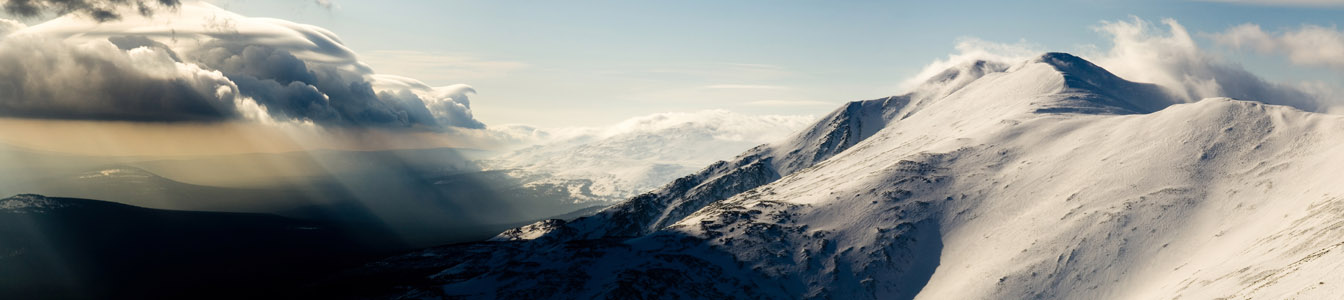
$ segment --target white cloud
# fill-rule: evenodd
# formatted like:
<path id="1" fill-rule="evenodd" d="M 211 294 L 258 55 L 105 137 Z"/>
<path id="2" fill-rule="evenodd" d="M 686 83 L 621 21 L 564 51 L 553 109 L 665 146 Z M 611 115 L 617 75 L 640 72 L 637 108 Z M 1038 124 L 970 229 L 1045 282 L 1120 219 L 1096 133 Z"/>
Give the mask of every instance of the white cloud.
<path id="1" fill-rule="evenodd" d="M 604 138 L 621 135 L 640 134 L 674 129 L 697 128 L 704 129 L 717 139 L 762 142 L 774 141 L 792 133 L 792 130 L 777 130 L 782 128 L 787 129 L 801 128 L 806 123 L 812 121 L 812 116 L 762 115 L 746 115 L 724 110 L 706 110 L 691 113 L 673 112 L 656 114 L 628 119 L 601 130 L 597 135 Z"/>
<path id="2" fill-rule="evenodd" d="M 811 100 L 760 100 L 756 101 L 747 102 L 747 105 L 754 106 L 771 106 L 775 107 L 788 106 L 834 106 L 839 105 L 836 103 Z"/>
<path id="3" fill-rule="evenodd" d="M 6 19 L 0 18 L 0 39 L 2 39 L 9 34 L 26 28 L 27 26 L 23 23 L 13 20 Z"/>
<path id="4" fill-rule="evenodd" d="M 927 65 L 915 76 L 901 83 L 900 90 L 908 91 L 926 82 L 930 79 L 949 69 L 975 61 L 1015 62 L 1028 59 L 1041 54 L 1045 52 L 1044 47 L 1040 45 L 1021 40 L 1015 43 L 997 43 L 975 38 L 966 37 L 959 40 L 955 47 L 957 53 L 950 54 L 947 58 L 937 60 Z"/>
<path id="5" fill-rule="evenodd" d="M 314 3 L 319 6 L 325 9 L 330 10 L 331 10 L 337 7 L 337 5 L 331 0 L 314 0 Z"/>
<path id="6" fill-rule="evenodd" d="M 237 14 L 203 2 L 189 2 L 172 11 L 150 16 L 130 14 L 117 21 L 98 22 L 75 15 L 66 15 L 31 27 L 23 31 L 47 36 L 83 40 L 106 39 L 110 37 L 131 35 L 143 36 L 168 45 L 176 51 L 185 53 L 199 51 L 201 47 L 209 47 L 207 42 L 220 40 L 246 42 L 282 49 L 307 62 L 345 65 L 346 68 L 368 70 L 359 61 L 355 52 L 344 45 L 335 33 L 320 27 L 272 18 L 253 18 Z"/>
<path id="7" fill-rule="evenodd" d="M 1303 110 L 1323 112 L 1340 103 L 1331 99 L 1326 95 L 1303 89 L 1298 86 L 1266 81 L 1241 67 L 1200 49 L 1186 28 L 1173 19 L 1163 19 L 1164 28 L 1135 17 L 1128 20 L 1104 22 L 1095 30 L 1111 37 L 1112 47 L 1107 51 L 1095 53 L 1083 53 L 1083 56 L 1123 78 L 1133 81 L 1154 83 L 1170 89 L 1178 96 L 1190 101 L 1213 97 L 1224 97 L 1293 106 Z"/>
<path id="8" fill-rule="evenodd" d="M 1297 83 L 1289 84 L 1270 82 L 1233 63 L 1201 49 L 1184 26 L 1171 19 L 1162 20 L 1161 26 L 1134 17 L 1128 20 L 1102 22 L 1095 30 L 1110 37 L 1111 47 L 1084 45 L 1079 55 L 1127 80 L 1158 84 L 1185 101 L 1196 101 L 1204 98 L 1225 97 L 1292 106 L 1306 111 L 1329 112 L 1344 111 L 1344 93 L 1338 85 L 1319 83 Z M 1045 52 L 1041 46 L 1024 41 L 1010 44 L 995 43 L 973 38 L 964 38 L 956 45 L 957 52 L 928 65 L 917 75 L 903 83 L 904 90 L 911 91 L 918 86 L 923 93 L 926 89 L 943 90 L 958 83 L 923 85 L 928 81 L 947 72 L 975 71 L 969 62 L 990 61 L 983 69 L 1004 69 L 1010 64 L 1037 56 Z M 1265 51 L 1283 52 L 1290 48 L 1301 52 L 1296 61 L 1322 64 L 1344 54 L 1337 45 L 1340 33 L 1320 27 L 1305 26 L 1303 30 L 1273 35 L 1265 33 L 1254 26 L 1242 25 L 1216 37 L 1223 43 Z"/>
<path id="9" fill-rule="evenodd" d="M 690 173 L 715 161 L 728 159 L 752 147 L 784 138 L 816 120 L 814 116 L 748 115 L 722 110 L 705 110 L 693 112 L 678 112 L 660 113 L 631 118 L 608 126 L 552 129 L 541 135 L 536 128 L 516 127 L 516 132 L 521 135 L 544 137 L 540 146 L 523 148 L 486 163 L 493 169 L 525 169 L 524 181 L 538 180 L 533 174 L 547 174 L 543 178 L 561 178 L 590 180 L 583 188 L 601 197 L 587 200 L 619 200 L 648 190 Z M 587 199 L 587 196 L 579 195 L 577 199 Z"/>
<path id="10" fill-rule="evenodd" d="M 630 138 L 642 135 L 681 134 L 692 133 L 716 140 L 764 143 L 784 138 L 794 130 L 810 124 L 816 117 L 808 115 L 748 115 L 720 109 L 689 112 L 667 112 L 634 117 L 607 126 L 587 127 L 536 128 L 531 126 L 513 124 L 491 128 L 499 134 L 508 135 L 519 141 L 539 144 L 554 143 L 574 144 L 591 140 L 608 139 L 619 137 Z M 689 138 L 684 136 L 671 138 Z"/>
<path id="11" fill-rule="evenodd" d="M 703 88 L 710 89 L 738 89 L 761 90 L 785 90 L 789 89 L 789 87 L 773 85 L 762 85 L 740 84 L 717 84 L 713 85 L 708 85 Z"/>
<path id="12" fill-rule="evenodd" d="M 1262 30 L 1260 26 L 1255 24 L 1243 24 L 1229 29 L 1223 32 L 1212 35 L 1213 40 L 1220 44 L 1236 48 L 1247 48 L 1252 49 L 1262 54 L 1281 54 L 1286 56 L 1293 64 L 1305 66 L 1324 66 L 1344 71 L 1344 32 L 1338 31 L 1332 28 L 1310 25 L 1303 25 L 1299 29 L 1275 33 L 1269 33 Z"/>

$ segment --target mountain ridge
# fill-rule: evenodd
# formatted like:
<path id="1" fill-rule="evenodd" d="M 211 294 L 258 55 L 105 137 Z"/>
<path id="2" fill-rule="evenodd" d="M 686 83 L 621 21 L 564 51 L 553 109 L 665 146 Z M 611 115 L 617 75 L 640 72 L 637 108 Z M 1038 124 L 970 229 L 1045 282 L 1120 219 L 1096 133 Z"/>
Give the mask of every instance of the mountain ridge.
<path id="1" fill-rule="evenodd" d="M 911 94 L 908 102 L 884 98 L 858 112 L 851 102 L 792 139 L 754 149 L 730 163 L 725 162 L 587 218 L 506 232 L 492 242 L 438 248 L 412 254 L 446 263 L 410 294 L 451 297 L 623 298 L 680 295 L 687 297 L 849 299 L 1220 297 L 1338 297 L 1338 291 L 1316 287 L 1344 284 L 1324 277 L 1344 262 L 1334 238 L 1344 238 L 1343 225 L 1344 189 L 1330 177 L 1344 162 L 1327 154 L 1344 146 L 1344 118 L 1247 101 L 1214 98 L 1184 104 L 1151 85 L 1128 82 L 1074 55 L 1050 54 L 1005 68 L 972 61 L 946 73 L 975 79 L 937 77 Z M 885 125 L 868 136 L 852 121 L 857 113 L 882 115 Z M 774 156 L 777 146 L 787 155 Z"/>
<path id="2" fill-rule="evenodd" d="M 589 219 L 574 220 L 578 232 L 603 232 L 581 235 L 585 238 L 608 236 L 631 236 L 650 232 L 668 224 L 665 220 L 675 220 L 707 204 L 773 181 L 799 170 L 810 167 L 846 150 L 882 130 L 891 120 L 903 119 L 927 106 L 939 97 L 945 97 L 984 77 L 1020 69 L 1032 62 L 1042 63 L 1060 71 L 1062 89 L 1084 90 L 1096 87 L 1085 80 L 1068 80 L 1080 75 L 1069 76 L 1065 72 L 1102 77 L 1101 82 L 1124 81 L 1109 72 L 1076 56 L 1063 53 L 1047 53 L 1023 65 L 1012 66 L 980 60 L 960 64 L 927 81 L 924 89 L 903 95 L 847 103 L 824 117 L 814 125 L 785 141 L 759 146 L 750 150 L 731 161 L 715 163 L 693 175 L 678 179 L 659 190 L 637 196 Z M 1101 96 L 1083 100 L 1107 102 L 1091 102 L 1090 111 L 1079 108 L 1064 110 L 1063 105 L 1050 108 L 1036 108 L 1033 113 L 1110 113 L 1131 112 L 1122 107 L 1096 108 L 1119 100 Z M 584 223 L 612 223 L 601 219 L 608 216 L 618 219 L 617 224 L 644 223 L 639 229 L 627 228 L 607 231 Z M 498 240 L 516 239 L 519 235 L 542 236 L 542 233 L 526 233 L 514 229 L 494 238 Z M 727 186 L 717 184 L 724 176 L 753 178 L 749 181 L 736 180 L 743 185 Z M 644 211 L 661 210 L 657 217 L 636 217 L 632 211 Z M 1123 82 L 1144 89 L 1161 89 L 1156 86 Z M 558 228 L 552 223 L 539 228 Z M 1053 99 L 1053 101 L 1069 101 L 1074 98 Z M 1075 86 L 1068 86 L 1072 82 L 1084 82 Z M 1070 97 L 1078 97 L 1079 92 L 1072 92 Z M 677 198 L 666 195 L 690 195 Z"/>

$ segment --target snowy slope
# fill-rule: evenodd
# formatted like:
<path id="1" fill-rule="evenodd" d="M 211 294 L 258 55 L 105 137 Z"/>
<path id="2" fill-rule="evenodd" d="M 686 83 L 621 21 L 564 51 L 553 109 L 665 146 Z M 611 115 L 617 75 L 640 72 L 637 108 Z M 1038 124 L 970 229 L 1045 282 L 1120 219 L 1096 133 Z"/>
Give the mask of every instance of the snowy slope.
<path id="1" fill-rule="evenodd" d="M 509 175 L 521 181 L 528 187 L 542 189 L 557 188 L 566 190 L 575 203 L 610 204 L 649 191 L 674 179 L 690 174 L 712 162 L 728 158 L 752 147 L 782 138 L 813 121 L 815 117 L 799 116 L 746 115 L 723 110 L 708 110 L 690 113 L 663 113 L 633 118 L 603 128 L 573 128 L 546 132 L 553 140 L 482 161 L 484 168 L 495 170 L 507 170 Z"/>
<path id="2" fill-rule="evenodd" d="M 886 126 L 891 120 L 907 117 L 920 109 L 921 104 L 947 95 L 986 74 L 1006 70 L 1008 66 L 996 63 L 980 61 L 952 68 L 936 76 L 914 93 L 877 99 L 849 102 L 788 139 L 753 148 L 731 160 L 717 162 L 692 175 L 679 178 L 660 188 L 637 196 L 588 218 L 582 218 L 563 226 L 553 224 L 512 229 L 501 234 L 494 240 L 512 240 L 543 236 L 545 232 L 533 231 L 566 228 L 567 234 L 556 237 L 562 239 L 642 235 L 664 227 L 709 204 L 768 183 L 827 159 L 862 141 Z"/>
<path id="3" fill-rule="evenodd" d="M 960 66 L 908 95 L 848 104 L 790 140 L 764 146 L 589 217 L 566 223 L 554 221 L 504 233 L 493 242 L 445 247 L 412 254 L 437 260 L 445 266 L 429 277 L 432 283 L 410 294 L 424 296 L 567 298 L 691 297 L 704 298 L 967 299 L 1024 298 L 1081 299 L 1344 298 L 1344 248 L 1344 184 L 1337 171 L 1344 168 L 1344 118 L 1247 101 L 1211 99 L 1179 104 L 1154 85 L 1131 83 L 1071 54 L 1052 53 L 1009 66 L 983 62 Z"/>

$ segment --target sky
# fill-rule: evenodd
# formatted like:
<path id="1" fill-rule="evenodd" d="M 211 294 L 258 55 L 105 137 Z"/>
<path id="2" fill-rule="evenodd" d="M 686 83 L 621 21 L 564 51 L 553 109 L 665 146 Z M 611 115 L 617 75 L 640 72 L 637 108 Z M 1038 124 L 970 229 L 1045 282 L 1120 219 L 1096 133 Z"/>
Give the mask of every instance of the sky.
<path id="1" fill-rule="evenodd" d="M 145 60 L 191 84 L 178 86 L 148 75 L 141 83 L 161 91 L 164 83 L 173 88 L 147 98 L 193 95 L 189 103 L 164 108 L 152 101 L 126 102 L 109 92 L 85 91 L 110 96 L 107 107 L 11 105 L 9 125 L 48 119 L 72 119 L 82 122 L 131 122 L 126 132 L 153 130 L 143 122 L 165 124 L 242 119 L 291 125 L 283 135 L 307 135 L 316 128 L 337 128 L 340 136 L 425 147 L 424 137 L 446 132 L 453 137 L 438 145 L 471 146 L 483 140 L 515 138 L 521 125 L 545 129 L 603 126 L 658 113 L 724 110 L 753 115 L 819 116 L 848 101 L 878 98 L 903 93 L 915 79 L 959 59 L 985 56 L 1016 59 L 1047 51 L 1075 52 L 1131 80 L 1168 84 L 1195 99 L 1211 96 L 1259 96 L 1291 98 L 1280 102 L 1311 110 L 1330 111 L 1307 102 L 1344 95 L 1344 36 L 1337 22 L 1344 19 L 1344 1 L 1170 1 L 1066 0 L 1044 1 L 580 1 L 487 1 L 219 0 L 208 2 L 235 15 L 218 19 L 194 8 L 164 9 L 147 18 L 129 12 L 120 20 L 100 23 L 80 13 L 52 21 L 56 15 L 20 16 L 5 11 L 0 17 L 26 23 L 25 31 L 66 41 L 42 43 L 10 37 L 11 53 L 55 47 L 76 56 L 115 47 L 102 40 L 134 33 L 168 46 L 111 51 L 115 66 L 146 74 Z M 131 91 L 107 80 L 77 86 L 108 87 L 112 93 Z M 232 32 L 191 31 L 166 19 Z M 33 57 L 19 57 L 11 62 L 37 70 Z M 71 89 L 47 87 L 43 92 L 58 98 Z M 397 128 L 417 128 L 412 135 L 384 134 Z M 1263 80 L 1282 92 L 1259 93 Z M 313 103 L 339 100 L 353 105 L 321 106 Z M 63 136 L 64 132 L 37 132 L 25 136 Z M 38 129 L 84 127 L 24 125 Z M 346 92 L 331 91 L 361 84 L 366 86 Z M 70 147 L 77 144 L 50 143 L 43 147 Z M 124 40 L 118 47 L 147 42 Z M 251 44 L 267 44 L 261 49 L 243 49 Z M 378 132 L 348 130 L 368 127 Z M 286 38 L 266 40 L 273 33 Z"/>
<path id="2" fill-rule="evenodd" d="M 1153 22 L 1170 17 L 1191 30 L 1198 42 L 1268 79 L 1289 82 L 1312 80 L 1344 82 L 1339 70 L 1289 66 L 1283 57 L 1220 49 L 1198 33 L 1216 33 L 1244 23 L 1258 24 L 1267 30 L 1293 29 L 1305 24 L 1336 28 L 1344 16 L 1344 3 L 1312 5 L 1312 1 L 1288 5 L 1182 1 L 1057 0 L 1051 1 L 581 1 L 338 1 L 331 11 L 305 1 L 225 1 L 220 6 L 246 15 L 278 17 L 325 27 L 337 33 L 376 70 L 414 77 L 433 84 L 468 83 L 477 89 L 474 113 L 486 124 L 529 124 L 544 127 L 601 125 L 634 116 L 661 112 L 720 109 L 759 114 L 821 114 L 846 101 L 884 97 L 901 92 L 899 84 L 933 60 L 947 56 L 961 38 L 976 38 L 999 43 L 1027 42 L 1047 51 L 1077 52 L 1093 45 L 1106 48 L 1109 39 L 1094 29 L 1103 21 L 1124 20 L 1134 16 Z"/>

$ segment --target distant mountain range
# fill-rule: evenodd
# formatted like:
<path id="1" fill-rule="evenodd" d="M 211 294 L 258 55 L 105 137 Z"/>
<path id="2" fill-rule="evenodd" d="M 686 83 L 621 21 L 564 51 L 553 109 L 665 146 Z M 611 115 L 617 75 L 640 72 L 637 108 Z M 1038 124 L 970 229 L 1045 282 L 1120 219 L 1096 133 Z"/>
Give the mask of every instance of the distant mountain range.
<path id="1" fill-rule="evenodd" d="M 483 171 L 472 162 L 486 155 L 477 150 L 445 148 L 435 149 L 373 151 L 341 151 L 323 150 L 302 152 L 170 157 L 102 157 L 0 148 L 0 154 L 10 162 L 0 167 L 0 196 L 30 193 L 52 196 L 96 199 L 156 209 L 226 212 L 268 213 L 292 218 L 325 222 L 375 237 L 393 236 L 405 250 L 456 242 L 475 241 L 489 238 L 502 230 L 539 220 L 590 208 L 596 205 L 566 201 L 570 193 L 530 187 L 500 171 Z"/>
<path id="2" fill-rule="evenodd" d="M 342 273 L 314 290 L 333 295 L 423 299 L 798 299 L 1107 299 L 1118 298 L 1243 299 L 1332 299 L 1344 297 L 1344 280 L 1338 275 L 1344 256 L 1344 188 L 1337 171 L 1344 168 L 1344 117 L 1304 112 L 1289 107 L 1221 98 L 1182 104 L 1154 85 L 1130 82 L 1072 54 L 1050 53 L 1022 62 L 976 61 L 951 68 L 905 95 L 848 103 L 790 138 L 758 147 L 588 216 L 571 221 L 549 220 L 505 231 L 491 241 L 444 246 L 409 253 Z"/>

